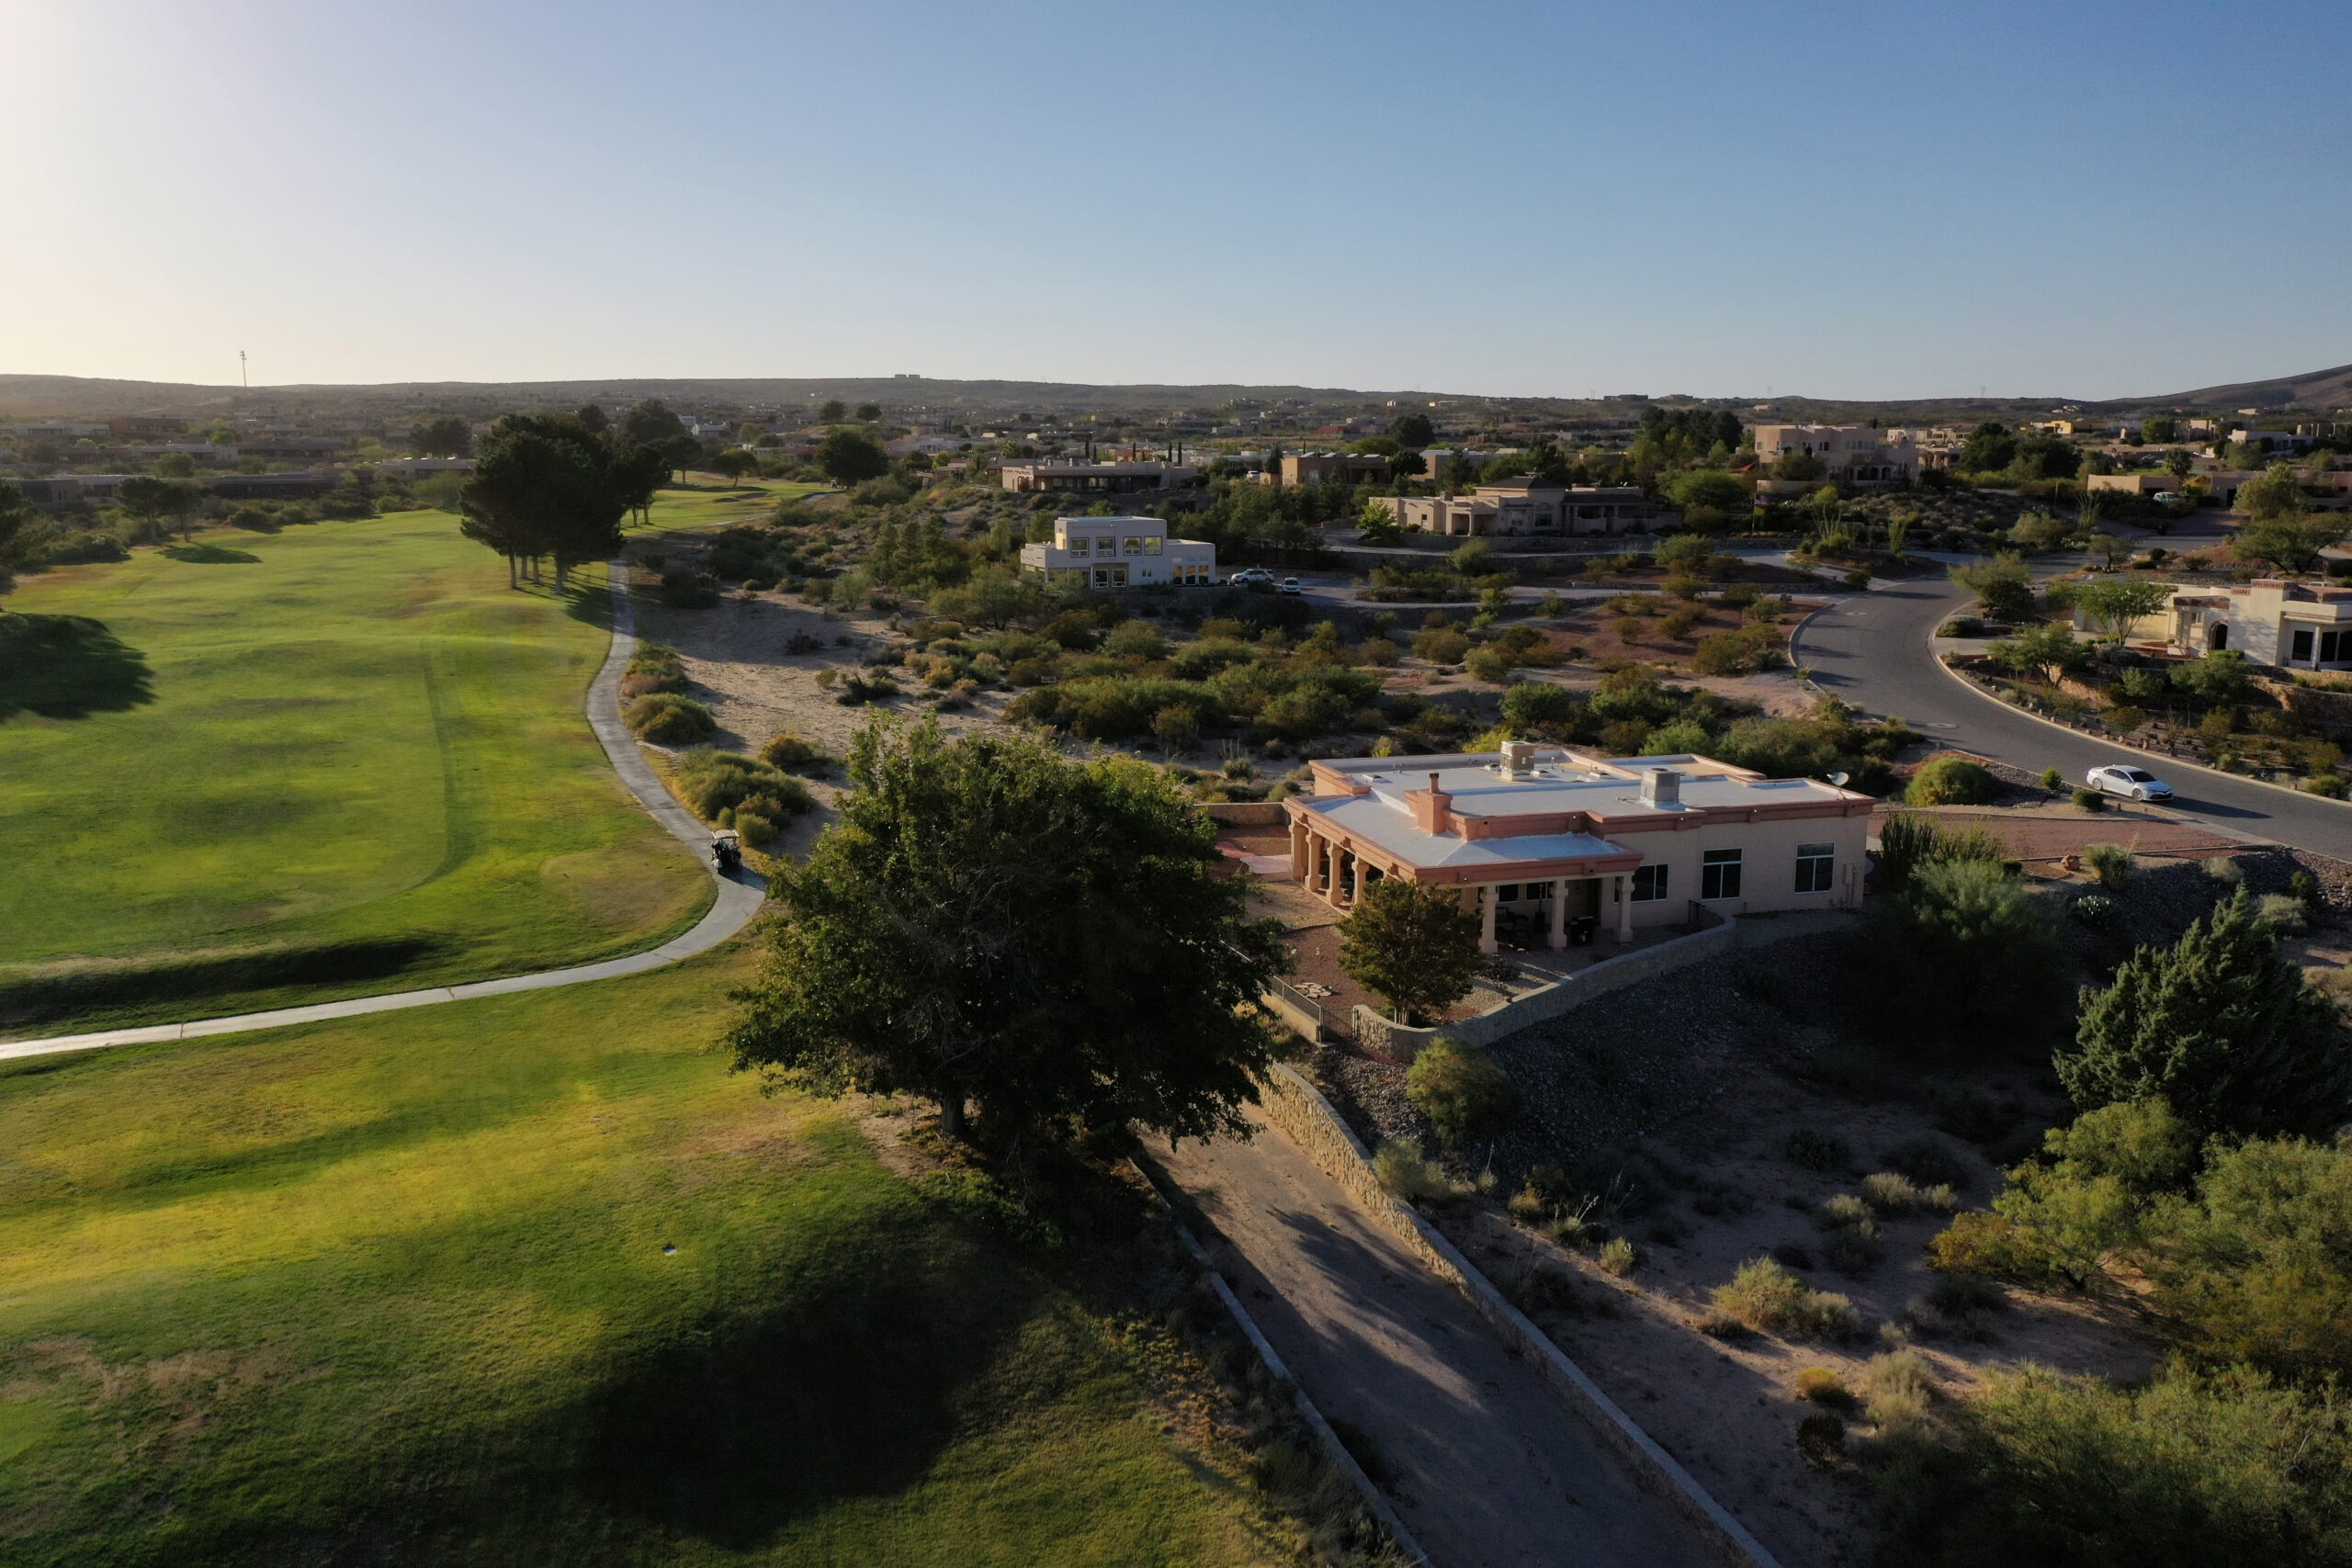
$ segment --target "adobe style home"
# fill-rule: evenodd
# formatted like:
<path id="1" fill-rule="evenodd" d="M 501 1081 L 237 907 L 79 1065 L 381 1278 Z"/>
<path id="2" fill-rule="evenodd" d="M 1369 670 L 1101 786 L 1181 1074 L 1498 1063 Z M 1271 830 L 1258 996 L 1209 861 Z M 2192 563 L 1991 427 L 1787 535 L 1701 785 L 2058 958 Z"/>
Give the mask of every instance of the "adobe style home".
<path id="1" fill-rule="evenodd" d="M 1109 591 L 1135 586 L 1207 585 L 1216 582 L 1216 548 L 1212 543 L 1169 537 L 1167 522 L 1152 517 L 1063 516 L 1057 519 L 1052 542 L 1023 545 L 1019 557 L 1023 571 L 1042 574 L 1048 581 Z"/>
<path id="2" fill-rule="evenodd" d="M 2164 610 L 2135 621 L 2126 633 L 2126 641 L 2191 658 L 2209 652 L 2236 651 L 2256 665 L 2318 670 L 2352 670 L 2352 588 L 2278 579 L 2259 579 L 2225 587 L 2177 589 Z M 2076 626 L 2086 626 L 2086 617 L 2077 611 Z"/>
<path id="3" fill-rule="evenodd" d="M 1496 953 L 1507 936 L 1520 948 L 1565 947 L 1604 931 L 1624 943 L 1641 928 L 1688 922 L 1699 908 L 1736 914 L 1860 908 L 1872 798 L 1811 779 L 1774 779 L 1696 755 L 1609 760 L 1516 740 L 1498 752 L 1313 761 L 1314 795 L 1288 797 L 1292 877 L 1339 908 L 1351 908 L 1361 889 L 1383 875 L 1460 889 L 1464 908 L 1481 913 L 1483 951 Z"/>

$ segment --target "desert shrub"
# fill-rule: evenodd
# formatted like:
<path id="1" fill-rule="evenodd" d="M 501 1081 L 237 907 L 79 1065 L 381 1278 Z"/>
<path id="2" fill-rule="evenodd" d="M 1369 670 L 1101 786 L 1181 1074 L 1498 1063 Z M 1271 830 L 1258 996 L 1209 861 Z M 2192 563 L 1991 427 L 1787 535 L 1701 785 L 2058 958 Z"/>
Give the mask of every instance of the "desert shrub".
<path id="1" fill-rule="evenodd" d="M 790 656 L 802 656 L 818 652 L 824 647 L 822 640 L 805 630 L 796 630 L 783 644 L 785 653 Z"/>
<path id="2" fill-rule="evenodd" d="M 1831 770 L 1837 760 L 1835 744 L 1818 724 L 1804 719 L 1750 717 L 1736 722 L 1712 750 L 1720 760 L 1777 778 L 1797 778 L 1820 775 Z"/>
<path id="3" fill-rule="evenodd" d="M 677 790 L 688 807 L 706 822 L 720 822 L 731 813 L 741 832 L 740 814 L 747 810 L 777 828 L 813 808 L 815 802 L 802 782 L 749 756 L 698 748 L 679 757 L 676 771 Z"/>
<path id="4" fill-rule="evenodd" d="M 1407 1097 L 1430 1121 L 1442 1141 L 1450 1146 L 1491 1140 L 1507 1129 L 1517 1110 L 1518 1093 L 1507 1073 L 1484 1051 L 1452 1037 L 1439 1036 L 1417 1054 L 1407 1074 Z"/>
<path id="5" fill-rule="evenodd" d="M 1997 799 L 2002 790 L 1998 780 L 1983 765 L 1964 758 L 1948 755 L 1932 759 L 1917 771 L 1905 791 L 1905 803 L 1915 806 L 1983 805 Z"/>
<path id="6" fill-rule="evenodd" d="M 1825 1232 L 1821 1246 L 1823 1259 L 1838 1272 L 1858 1279 L 1878 1264 L 1884 1247 L 1878 1227 L 1871 1216 L 1870 1207 L 1861 1198 L 1843 1193 L 1826 1201 L 1821 1218 Z"/>
<path id="7" fill-rule="evenodd" d="M 1768 1258 L 1758 1258 L 1740 1266 L 1730 1282 L 1714 1288 L 1710 1295 L 1713 1308 L 1756 1331 L 1782 1337 L 1838 1339 L 1849 1337 L 1859 1329 L 1859 1319 L 1849 1297 L 1811 1290 L 1779 1262 Z"/>
<path id="8" fill-rule="evenodd" d="M 1374 1156 L 1373 1166 L 1374 1176 L 1389 1193 L 1408 1202 L 1441 1200 L 1453 1196 L 1453 1186 L 1437 1167 L 1425 1159 L 1412 1145 L 1401 1139 L 1392 1139 L 1383 1143 Z"/>
<path id="9" fill-rule="evenodd" d="M 1509 679 L 1512 664 L 1505 651 L 1494 647 L 1487 646 L 1474 649 L 1467 655 L 1464 662 L 1467 672 L 1476 679 L 1492 683 L 1502 683 Z"/>
<path id="10" fill-rule="evenodd" d="M 2045 1135 L 2043 1159 L 2021 1164 L 2009 1172 L 2009 1187 L 1994 1199 L 1993 1213 L 1963 1213 L 1928 1245 L 1930 1265 L 1940 1270 L 1987 1275 L 2035 1285 L 2060 1280 L 2085 1292 L 2105 1287 L 2109 1259 L 2140 1241 L 2143 1219 L 2154 1205 L 2186 1188 L 2198 1157 L 2194 1131 L 2158 1099 L 2105 1105 Z"/>
<path id="11" fill-rule="evenodd" d="M 1898 1172 L 1923 1187 L 1944 1186 L 1959 1190 L 1968 1185 L 1968 1168 L 1959 1155 L 1939 1139 L 1922 1134 L 1897 1145 L 1884 1152 L 1881 1159 L 1888 1169 Z"/>
<path id="12" fill-rule="evenodd" d="M 623 721 L 632 732 L 643 739 L 659 745 L 673 746 L 691 744 L 708 738 L 717 728 L 715 716 L 707 705 L 670 692 L 654 692 L 633 699 L 622 711 Z"/>
<path id="13" fill-rule="evenodd" d="M 1740 676 L 1775 668 L 1784 661 L 1778 636 L 1768 624 L 1756 624 L 1733 631 L 1717 632 L 1700 640 L 1692 653 L 1692 668 L 1700 674 L 1711 676 Z"/>
<path id="14" fill-rule="evenodd" d="M 640 645 L 633 653 L 624 671 L 618 693 L 624 701 L 656 692 L 684 693 L 690 684 L 676 649 L 656 642 Z"/>
<path id="15" fill-rule="evenodd" d="M 674 608 L 707 608 L 719 603 L 718 581 L 709 574 L 679 568 L 665 570 L 662 577 L 659 595 L 662 604 Z"/>
<path id="16" fill-rule="evenodd" d="M 2303 900 L 2288 894 L 2264 894 L 2256 900 L 2254 910 L 2256 920 L 2283 935 L 2301 935 L 2306 931 L 2308 911 Z"/>
<path id="17" fill-rule="evenodd" d="M 1628 1277 L 1634 1272 L 1639 1263 L 1638 1252 L 1633 1243 L 1624 1236 L 1613 1237 L 1601 1247 L 1599 1258 L 1600 1267 L 1612 1275 L 1622 1278 Z"/>
<path id="18" fill-rule="evenodd" d="M 2012 1034 L 2049 1027 L 2061 1014 L 2063 982 L 2054 919 L 2046 901 L 1996 863 L 1972 861 L 1930 865 L 1915 873 L 1903 895 L 1878 903 L 1869 913 L 1863 953 L 1868 966 L 1858 978 L 1873 992 L 1883 1013 L 1905 1022 L 1915 1036 L 1947 1040 L 1997 1032 Z"/>
<path id="19" fill-rule="evenodd" d="M 1841 1462 L 1845 1450 L 1846 1430 L 1842 1417 L 1834 1412 L 1819 1411 L 1803 1416 L 1797 1424 L 1795 1440 L 1800 1456 L 1809 1467 L 1824 1470 L 1834 1469 Z"/>
<path id="20" fill-rule="evenodd" d="M 1512 687 L 1502 695 L 1500 709 L 1504 724 L 1517 735 L 1527 735 L 1550 727 L 1563 728 L 1575 725 L 1586 705 L 1574 694 L 1564 688 L 1538 682 L 1527 682 Z"/>
<path id="21" fill-rule="evenodd" d="M 1883 1171 L 1870 1174 L 1863 1179 L 1861 1197 L 1874 1213 L 1893 1217 L 1925 1212 L 1949 1212 L 1955 1206 L 1956 1195 L 1951 1184 L 1916 1185 L 1908 1176 L 1896 1172 Z"/>
<path id="22" fill-rule="evenodd" d="M 1827 1368 L 1815 1366 L 1801 1370 L 1793 1381 L 1792 1389 L 1797 1397 L 1812 1403 L 1843 1407 L 1853 1402 L 1853 1396 L 1837 1372 Z"/>
<path id="23" fill-rule="evenodd" d="M 2014 1564 L 2081 1564 L 2107 1568 L 2193 1568 L 2223 1563 L 2291 1564 L 2310 1568 L 2352 1562 L 2352 1416 L 2333 1391 L 2301 1392 L 2246 1368 L 2203 1373 L 2175 1363 L 2143 1389 L 2118 1389 L 2090 1376 L 2072 1377 L 2033 1365 L 1995 1371 L 1954 1416 L 1960 1439 L 1950 1445 L 1902 1444 L 1879 1479 L 1888 1560 L 1973 1568 Z"/>
<path id="24" fill-rule="evenodd" d="M 1114 628 L 1102 641 L 1102 651 L 1117 657 L 1155 660 L 1167 657 L 1167 639 L 1159 627 L 1144 621 L 1129 620 Z"/>
<path id="25" fill-rule="evenodd" d="M 1835 1135 L 1807 1128 L 1792 1132 L 1784 1143 L 1782 1152 L 1785 1158 L 1805 1169 L 1826 1173 L 1844 1168 L 1851 1159 L 1851 1149 Z"/>
<path id="26" fill-rule="evenodd" d="M 1577 1317 L 1589 1316 L 1594 1309 L 1577 1290 L 1576 1280 L 1565 1270 L 1550 1265 L 1539 1264 L 1526 1269 L 1510 1270 L 1498 1275 L 1496 1284 L 1508 1300 L 1523 1313 L 1555 1312 Z"/>
<path id="27" fill-rule="evenodd" d="M 2087 846 L 2082 853 L 2082 862 L 2102 886 L 2111 889 L 2120 888 L 2127 883 L 2137 868 L 2136 857 L 2128 850 L 2111 843 L 2100 843 Z"/>
<path id="28" fill-rule="evenodd" d="M 1934 1385 L 1926 1361 L 1913 1350 L 1898 1349 L 1873 1357 L 1864 1369 L 1859 1380 L 1868 1419 L 1882 1429 L 1917 1428 L 1926 1422 Z"/>
<path id="29" fill-rule="evenodd" d="M 2068 910 L 2070 917 L 2095 935 L 2110 938 L 2119 937 L 2124 932 L 2126 922 L 2123 908 L 2115 900 L 2101 895 L 2088 894 L 2075 899 Z"/>
<path id="30" fill-rule="evenodd" d="M 1432 629 L 1422 633 L 1415 638 L 1413 649 L 1415 656 L 1435 665 L 1453 665 L 1461 663 L 1468 654 L 1470 644 L 1461 633 L 1449 629 Z"/>
<path id="31" fill-rule="evenodd" d="M 834 761 L 816 744 L 790 730 L 786 730 L 773 738 L 760 750 L 759 760 L 772 768 L 789 773 L 816 773 L 826 772 Z"/>
<path id="32" fill-rule="evenodd" d="M 2234 859 L 2224 855 L 2216 855 L 2200 862 L 2200 869 L 2207 878 L 2225 887 L 2235 887 L 2243 884 L 2245 874 Z"/>

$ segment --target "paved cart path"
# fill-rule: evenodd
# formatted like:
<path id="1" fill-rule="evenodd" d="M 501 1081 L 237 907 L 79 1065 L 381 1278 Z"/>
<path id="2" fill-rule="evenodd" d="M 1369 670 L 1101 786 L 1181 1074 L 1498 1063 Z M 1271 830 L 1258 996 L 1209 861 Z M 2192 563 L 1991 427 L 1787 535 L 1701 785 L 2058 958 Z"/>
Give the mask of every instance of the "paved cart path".
<path id="1" fill-rule="evenodd" d="M 1328 1417 L 1369 1435 L 1395 1480 L 1386 1487 L 1399 1514 L 1437 1568 L 1575 1563 L 1583 1568 L 1693 1568 L 1714 1561 L 1669 1505 L 1640 1490 L 1628 1468 L 1525 1367 L 1511 1358 L 1458 1291 L 1438 1279 L 1281 1131 L 1253 1114 L 1259 1131 L 1250 1144 L 1155 1145 L 1154 1156 L 1222 1233 L 1205 1240 L 1215 1259 L 1301 1385 Z"/>
<path id="2" fill-rule="evenodd" d="M 583 965 L 451 987 L 432 987 L 234 1016 L 0 1043 L 0 1060 L 119 1045 L 168 1042 L 298 1024 L 617 977 L 658 968 L 711 949 L 738 932 L 757 914 L 764 898 L 764 883 L 756 874 L 743 870 L 731 877 L 717 877 L 717 898 L 700 921 L 686 933 L 647 952 Z M 707 864 L 709 831 L 668 793 L 619 718 L 618 687 L 636 644 L 633 604 L 625 589 L 625 567 L 615 562 L 613 594 L 614 631 L 606 659 L 589 691 L 585 708 L 592 727 L 619 777 L 645 809 Z"/>

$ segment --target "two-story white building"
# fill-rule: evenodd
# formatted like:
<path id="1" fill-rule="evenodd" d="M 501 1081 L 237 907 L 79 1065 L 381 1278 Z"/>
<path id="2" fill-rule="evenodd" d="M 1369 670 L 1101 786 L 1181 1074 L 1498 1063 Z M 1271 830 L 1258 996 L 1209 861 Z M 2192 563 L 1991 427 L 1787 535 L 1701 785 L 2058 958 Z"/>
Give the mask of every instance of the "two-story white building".
<path id="1" fill-rule="evenodd" d="M 1752 428 L 1758 456 L 1768 465 L 1781 456 L 1799 454 L 1817 457 L 1830 479 L 1867 487 L 1916 481 L 1921 466 L 1919 445 L 1909 431 L 1870 426 L 1777 423 L 1758 423 Z"/>
<path id="2" fill-rule="evenodd" d="M 1108 590 L 1136 586 L 1214 584 L 1217 580 L 1215 545 L 1206 542 L 1169 537 L 1166 521 L 1149 517 L 1064 516 L 1057 519 L 1055 537 L 1050 543 L 1023 545 L 1020 558 L 1023 571 L 1039 573 L 1050 581 Z"/>

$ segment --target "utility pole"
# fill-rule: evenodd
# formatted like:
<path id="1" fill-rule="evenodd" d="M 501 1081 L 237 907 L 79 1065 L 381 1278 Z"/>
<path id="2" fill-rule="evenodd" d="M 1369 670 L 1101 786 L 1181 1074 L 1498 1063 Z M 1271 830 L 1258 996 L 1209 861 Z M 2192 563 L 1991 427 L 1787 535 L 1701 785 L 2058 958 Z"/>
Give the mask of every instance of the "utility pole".
<path id="1" fill-rule="evenodd" d="M 245 389 L 249 389 L 250 386 L 246 352 L 241 349 L 239 354 L 241 375 L 241 382 Z"/>

